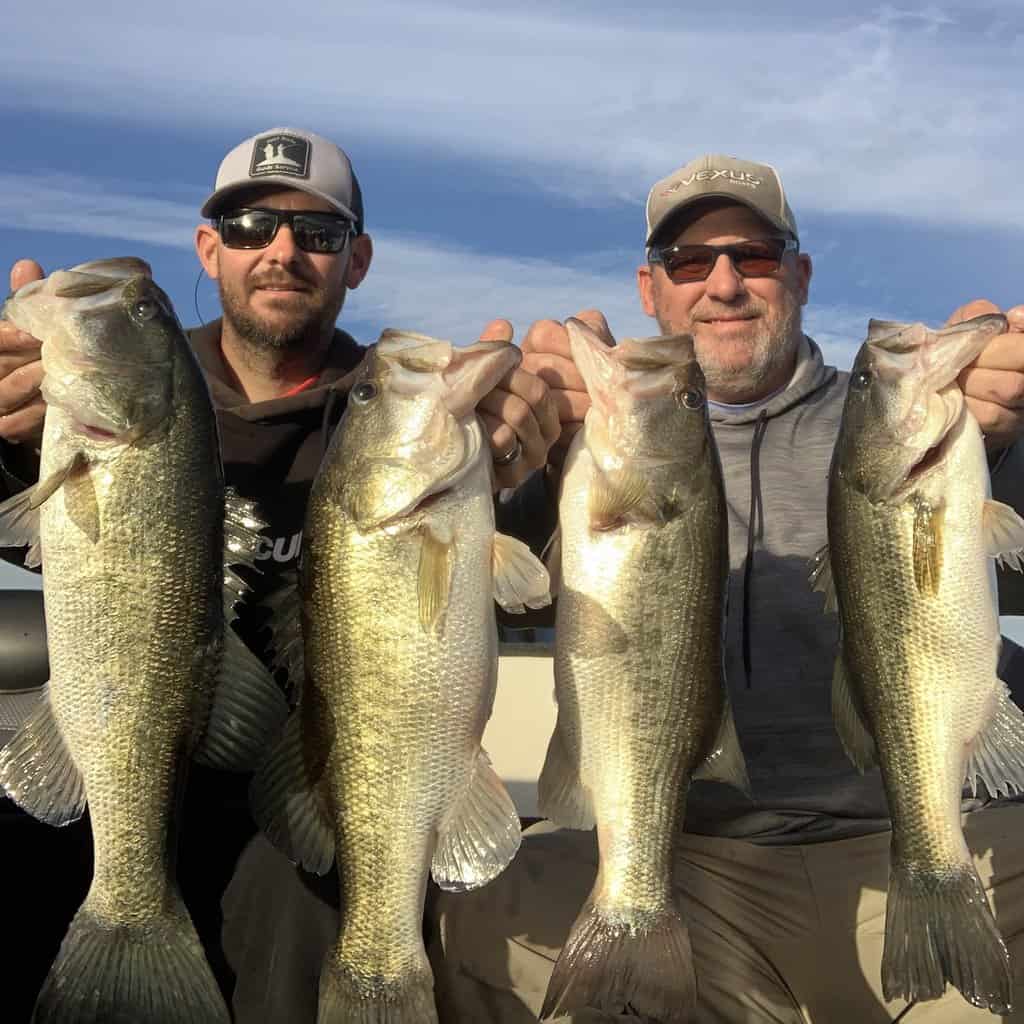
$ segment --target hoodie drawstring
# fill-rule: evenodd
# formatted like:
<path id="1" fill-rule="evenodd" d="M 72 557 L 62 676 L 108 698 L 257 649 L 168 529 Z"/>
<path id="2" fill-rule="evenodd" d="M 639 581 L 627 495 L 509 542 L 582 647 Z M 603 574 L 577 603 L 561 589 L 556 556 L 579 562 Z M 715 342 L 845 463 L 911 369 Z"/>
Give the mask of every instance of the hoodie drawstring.
<path id="1" fill-rule="evenodd" d="M 750 466 L 750 504 L 748 520 L 748 539 L 743 578 L 742 638 L 742 651 L 747 690 L 752 687 L 752 674 L 750 620 L 751 586 L 755 543 L 763 523 L 763 505 L 760 484 L 760 450 L 768 422 L 767 410 L 762 410 L 755 424 L 751 445 Z"/>

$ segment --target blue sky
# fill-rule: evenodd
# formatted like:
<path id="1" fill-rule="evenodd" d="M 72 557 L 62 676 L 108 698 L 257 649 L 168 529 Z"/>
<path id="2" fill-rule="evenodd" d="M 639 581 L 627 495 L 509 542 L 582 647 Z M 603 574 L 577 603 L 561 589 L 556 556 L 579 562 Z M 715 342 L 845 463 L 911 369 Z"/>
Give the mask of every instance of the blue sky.
<path id="1" fill-rule="evenodd" d="M 244 137 L 277 125 L 307 127 L 333 138 L 350 153 L 362 184 L 377 254 L 368 279 L 349 299 L 341 322 L 366 342 L 391 325 L 467 342 L 494 315 L 512 318 L 520 338 L 531 320 L 599 306 L 619 336 L 653 333 L 634 296 L 633 271 L 642 254 L 644 198 L 650 183 L 702 152 L 727 152 L 778 166 L 816 268 L 805 323 L 833 361 L 847 366 L 871 316 L 939 323 L 962 301 L 983 296 L 1003 306 L 1024 302 L 1022 266 L 1024 134 L 1016 129 L 1024 102 L 1024 6 L 1017 0 L 864 6 L 856 14 L 830 0 L 771 5 L 743 0 L 720 6 L 648 0 L 641 19 L 612 3 L 316 2 L 288 8 L 258 0 L 155 5 L 117 0 L 86 6 L 39 0 L 7 11 L 0 45 L 0 266 L 31 255 L 50 269 L 104 256 L 134 254 L 148 260 L 186 325 L 197 321 L 193 298 L 198 268 L 190 245 L 199 208 L 224 153 Z M 197 290 L 200 317 L 217 316 L 216 290 L 204 279 Z"/>

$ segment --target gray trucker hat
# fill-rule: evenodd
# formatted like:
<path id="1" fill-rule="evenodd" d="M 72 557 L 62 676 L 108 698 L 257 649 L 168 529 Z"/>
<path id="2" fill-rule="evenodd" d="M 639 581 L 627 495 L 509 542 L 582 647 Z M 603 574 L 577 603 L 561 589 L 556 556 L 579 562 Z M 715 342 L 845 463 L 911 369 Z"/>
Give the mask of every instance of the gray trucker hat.
<path id="1" fill-rule="evenodd" d="M 774 167 L 719 154 L 709 154 L 697 158 L 656 183 L 649 192 L 646 207 L 647 234 L 646 245 L 650 245 L 661 229 L 691 204 L 710 198 L 729 199 L 747 206 L 774 226 L 795 239 L 799 238 L 796 221 L 787 201 L 781 179 Z"/>
<path id="2" fill-rule="evenodd" d="M 340 213 L 352 219 L 359 233 L 363 232 L 363 209 L 361 192 L 348 156 L 335 144 L 319 135 L 299 129 L 282 127 L 270 130 L 245 140 L 230 151 L 220 164 L 213 191 L 203 204 L 201 211 L 202 217 L 213 218 L 232 194 L 240 190 L 257 186 L 274 185 L 301 190 L 326 200 Z"/>

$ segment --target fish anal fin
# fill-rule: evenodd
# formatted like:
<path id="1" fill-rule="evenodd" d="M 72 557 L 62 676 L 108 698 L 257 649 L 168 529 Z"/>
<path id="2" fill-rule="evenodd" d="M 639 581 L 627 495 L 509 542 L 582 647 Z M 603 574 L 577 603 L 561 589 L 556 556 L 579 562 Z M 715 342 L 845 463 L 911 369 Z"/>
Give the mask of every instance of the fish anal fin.
<path id="1" fill-rule="evenodd" d="M 551 602 L 549 574 L 544 565 L 521 540 L 501 533 L 494 534 L 492 552 L 494 598 L 502 608 L 511 613 L 522 614 L 527 608 L 536 609 L 545 607 Z"/>
<path id="2" fill-rule="evenodd" d="M 538 782 L 538 806 L 540 814 L 563 827 L 584 830 L 593 829 L 596 824 L 596 815 L 591 794 L 581 781 L 577 761 L 570 751 L 560 724 L 556 724 L 548 745 L 544 764 Z"/>
<path id="3" fill-rule="evenodd" d="M 23 809 L 37 819 L 56 826 L 66 825 L 80 818 L 85 809 L 86 797 L 84 782 L 61 733 L 50 699 L 50 689 L 46 686 L 37 704 L 15 735 L 0 752 L 0 788 Z"/>
<path id="4" fill-rule="evenodd" d="M 694 772 L 694 778 L 721 782 L 733 786 L 749 796 L 751 789 L 744 756 L 741 749 L 730 702 L 723 683 L 723 704 L 718 732 L 710 752 Z"/>
<path id="5" fill-rule="evenodd" d="M 829 544 L 826 544 L 818 550 L 812 558 L 809 579 L 813 591 L 820 592 L 825 595 L 824 612 L 838 612 L 838 603 L 834 578 L 831 565 Z"/>
<path id="6" fill-rule="evenodd" d="M 1024 571 L 1024 521 L 1011 506 L 991 499 L 985 502 L 983 508 L 983 527 L 986 546 L 989 556 L 996 558 L 1001 565 L 1020 571 Z"/>
<path id="7" fill-rule="evenodd" d="M 250 786 L 250 804 L 254 818 L 273 845 L 283 852 L 289 859 L 316 874 L 323 875 L 331 868 L 335 857 L 335 843 L 333 825 L 319 789 L 320 779 L 311 769 L 309 761 L 304 752 L 302 716 L 298 708 L 288 720 L 280 741 L 256 774 Z"/>
<path id="8" fill-rule="evenodd" d="M 254 770 L 283 726 L 288 710 L 284 696 L 265 666 L 247 647 L 232 627 L 225 625 L 222 655 L 206 729 L 194 755 L 196 760 L 207 765 L 231 771 Z"/>
<path id="9" fill-rule="evenodd" d="M 914 507 L 913 536 L 913 565 L 915 581 L 918 592 L 923 595 L 934 596 L 938 593 L 943 565 L 943 530 L 945 505 L 934 506 L 923 500 L 918 500 Z"/>
<path id="10" fill-rule="evenodd" d="M 865 722 L 860 699 L 853 689 L 840 643 L 833 674 L 831 700 L 833 717 L 836 730 L 844 749 L 851 761 L 861 773 L 866 773 L 878 764 L 877 746 Z"/>
<path id="11" fill-rule="evenodd" d="M 466 891 L 480 887 L 499 875 L 515 856 L 521 841 L 520 823 L 517 811 L 503 783 L 495 772 L 482 748 L 478 753 L 466 788 L 439 829 L 431 870 L 434 879 L 441 888 L 451 891 Z"/>

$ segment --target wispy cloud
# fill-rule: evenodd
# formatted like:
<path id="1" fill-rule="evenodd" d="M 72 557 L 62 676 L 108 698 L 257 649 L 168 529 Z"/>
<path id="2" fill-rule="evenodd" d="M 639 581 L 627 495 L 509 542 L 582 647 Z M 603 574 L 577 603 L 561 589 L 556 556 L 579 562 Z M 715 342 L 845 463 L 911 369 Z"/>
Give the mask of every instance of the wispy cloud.
<path id="1" fill-rule="evenodd" d="M 384 232 L 375 236 L 374 264 L 364 284 L 349 296 L 342 320 L 368 331 L 385 326 L 412 329 L 464 343 L 474 340 L 487 322 L 500 316 L 513 322 L 520 340 L 531 322 L 544 318 L 562 319 L 587 308 L 601 308 L 618 337 L 649 335 L 657 328 L 640 310 L 633 281 L 635 255 L 623 251 L 588 256 L 587 264 L 505 257 L 438 240 Z M 182 260 L 190 259 L 196 206 L 127 192 L 125 183 L 107 183 L 71 176 L 33 178 L 0 173 L 0 227 L 122 241 L 126 250 L 140 244 L 182 250 Z M 843 366 L 849 365 L 870 314 L 852 308 L 809 306 L 807 328 L 823 344 L 829 356 Z M 172 295 L 182 314 L 192 305 L 185 297 Z"/>
<path id="2" fill-rule="evenodd" d="M 1024 225 L 1016 184 L 1024 141 L 1006 126 L 1016 123 L 1021 99 L 1018 50 L 1024 17 L 1019 4 L 1003 2 L 884 6 L 864 17 L 814 4 L 812 17 L 786 16 L 741 2 L 717 13 L 704 9 L 699 19 L 681 16 L 678 5 L 654 5 L 645 19 L 626 19 L 620 7 L 530 8 L 433 2 L 356 4 L 311 3 L 284 29 L 265 34 L 262 25 L 280 25 L 279 8 L 265 0 L 212 4 L 183 0 L 172 23 L 146 6 L 115 0 L 99 7 L 77 8 L 42 1 L 9 14 L 0 51 L 0 102 L 159 124 L 218 126 L 233 135 L 276 122 L 301 122 L 358 144 L 410 147 L 479 161 L 500 173 L 588 204 L 642 200 L 645 185 L 701 150 L 737 152 L 770 160 L 783 168 L 797 209 L 898 214 L 941 222 Z"/>

